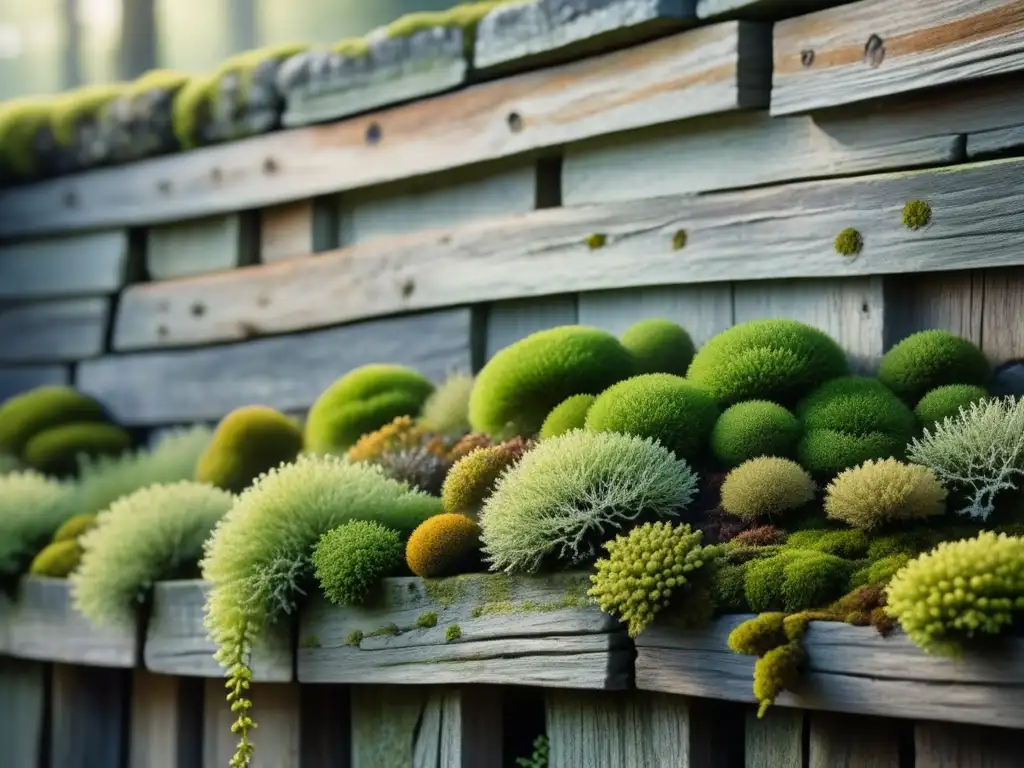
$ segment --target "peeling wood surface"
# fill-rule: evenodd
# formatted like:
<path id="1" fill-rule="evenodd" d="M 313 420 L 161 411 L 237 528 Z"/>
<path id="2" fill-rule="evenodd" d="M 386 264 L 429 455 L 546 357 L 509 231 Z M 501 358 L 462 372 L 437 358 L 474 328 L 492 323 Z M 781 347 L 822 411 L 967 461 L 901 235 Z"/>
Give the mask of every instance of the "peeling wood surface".
<path id="1" fill-rule="evenodd" d="M 122 286 L 126 280 L 129 247 L 127 231 L 115 230 L 81 234 L 69 237 L 46 238 L 20 243 L 4 243 L 0 248 L 0 300 L 20 300 L 114 293 Z"/>
<path id="2" fill-rule="evenodd" d="M 96 356 L 103 352 L 110 312 L 110 299 L 101 297 L 93 297 L 14 305 L 0 308 L 0 363 L 20 363 L 71 362 Z"/>
<path id="3" fill-rule="evenodd" d="M 698 196 L 681 196 L 542 210 L 503 220 L 486 220 L 452 229 L 384 239 L 304 259 L 183 281 L 134 286 L 124 293 L 115 328 L 114 348 L 124 350 L 238 339 L 252 325 L 267 333 L 281 333 L 408 310 L 548 295 L 556 285 L 561 292 L 779 278 L 847 277 L 1019 265 L 1024 263 L 1024 220 L 1018 215 L 1024 192 L 1024 161 L 1009 159 L 943 169 L 821 181 Z M 934 211 L 930 225 L 911 232 L 902 225 L 902 205 L 917 198 L 928 202 Z M 862 233 L 863 251 L 854 258 L 837 255 L 833 247 L 836 235 L 850 225 Z M 605 246 L 593 250 L 586 241 L 595 232 L 607 235 Z M 677 251 L 673 240 L 685 231 L 685 247 Z M 206 308 L 199 318 L 191 310 L 196 303 Z"/>
<path id="4" fill-rule="evenodd" d="M 963 81 L 1024 70 L 1024 6 L 1017 0 L 929 0 L 925 3 L 891 3 L 886 0 L 865 0 L 780 22 L 774 28 L 774 63 L 771 115 L 784 115 L 830 107 Z"/>
<path id="5" fill-rule="evenodd" d="M 222 678 L 225 672 L 213 656 L 217 646 L 208 638 L 204 622 L 204 607 L 210 585 L 200 580 L 160 582 L 154 586 L 153 603 L 147 629 L 144 650 L 144 662 L 147 670 L 169 675 Z M 294 645 L 288 624 L 280 624 L 273 627 L 262 641 L 254 647 L 251 662 L 254 680 L 258 682 L 290 682 L 293 678 Z"/>
<path id="6" fill-rule="evenodd" d="M 332 124 L 279 132 L 247 140 L 45 182 L 0 193 L 0 238 L 110 226 L 146 225 L 255 208 L 384 183 L 529 152 L 603 134 L 697 116 L 767 105 L 766 75 L 770 70 L 767 27 L 728 21 L 560 67 L 530 73 Z M 380 139 L 368 145 L 368 131 Z"/>
<path id="7" fill-rule="evenodd" d="M 69 586 L 66 580 L 27 576 L 20 581 L 17 598 L 10 612 L 7 633 L 7 654 L 19 658 L 104 667 L 129 668 L 135 666 L 138 656 L 135 626 L 119 629 L 98 629 L 72 607 Z"/>
<path id="8" fill-rule="evenodd" d="M 629 686 L 632 654 L 630 642 L 619 624 L 593 606 L 577 607 L 574 603 L 587 576 L 581 574 L 560 574 L 544 579 L 507 580 L 499 576 L 468 576 L 436 583 L 413 578 L 387 579 L 378 603 L 358 608 L 338 608 L 322 598 L 312 598 L 300 616 L 297 661 L 299 681 L 398 684 L 488 683 L 582 688 L 619 689 Z M 420 628 L 417 621 L 426 613 L 435 613 L 436 625 Z M 456 626 L 461 636 L 448 641 L 448 631 Z"/>

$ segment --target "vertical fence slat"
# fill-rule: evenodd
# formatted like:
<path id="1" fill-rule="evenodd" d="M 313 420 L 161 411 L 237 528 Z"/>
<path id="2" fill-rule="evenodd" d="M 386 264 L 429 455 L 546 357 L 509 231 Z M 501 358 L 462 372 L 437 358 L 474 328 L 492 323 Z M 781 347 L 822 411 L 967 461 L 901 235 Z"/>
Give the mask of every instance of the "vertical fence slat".
<path id="1" fill-rule="evenodd" d="M 1022 763 L 1019 731 L 948 723 L 922 722 L 916 724 L 914 730 L 915 752 L 915 768 L 1018 768 Z"/>
<path id="2" fill-rule="evenodd" d="M 101 766 L 120 766 L 125 755 L 130 687 L 130 671 L 122 669 L 54 664 L 52 668 L 52 683 L 50 751 L 52 768 L 97 768 Z"/>
<path id="3" fill-rule="evenodd" d="M 250 737 L 256 749 L 255 765 L 271 768 L 298 766 L 300 759 L 300 713 L 299 688 L 298 684 L 254 683 L 250 691 L 253 704 L 252 716 L 258 725 Z M 235 717 L 225 699 L 224 679 L 212 678 L 205 681 L 205 697 L 203 739 L 203 768 L 225 768 L 236 750 L 237 738 L 230 730 Z"/>
<path id="4" fill-rule="evenodd" d="M 429 689 L 419 686 L 387 686 L 357 685 L 352 687 L 352 768 L 408 768 L 412 763 L 412 749 L 417 726 L 424 712 Z"/>
<path id="5" fill-rule="evenodd" d="M 759 720 L 754 711 L 747 711 L 745 727 L 745 768 L 803 768 L 803 730 L 805 714 L 802 710 L 773 707 Z"/>
<path id="6" fill-rule="evenodd" d="M 1024 269 L 1017 268 L 986 270 L 979 279 L 983 279 L 983 305 L 981 313 L 981 344 L 992 364 L 998 365 L 1010 360 L 1024 360 Z"/>
<path id="7" fill-rule="evenodd" d="M 815 713 L 810 716 L 809 768 L 899 768 L 899 736 L 896 722 L 878 718 L 826 713 Z"/>
<path id="8" fill-rule="evenodd" d="M 443 691 L 439 759 L 438 768 L 473 768 L 501 765 L 503 750 L 502 696 L 500 688 L 493 686 L 473 686 Z"/>
<path id="9" fill-rule="evenodd" d="M 913 333 L 930 329 L 944 329 L 981 344 L 982 303 L 981 280 L 978 275 L 965 271 L 959 272 L 896 275 L 885 278 L 886 310 L 886 345 L 887 349 Z"/>
<path id="10" fill-rule="evenodd" d="M 348 686 L 332 684 L 304 684 L 300 686 L 301 704 L 301 768 L 351 768 L 351 720 L 350 691 Z"/>
<path id="11" fill-rule="evenodd" d="M 0 656 L 0 759 L 0 763 L 11 768 L 38 768 L 41 764 L 41 754 L 43 750 L 46 697 L 46 675 L 49 667 L 43 663 Z"/>
<path id="12" fill-rule="evenodd" d="M 129 768 L 194 768 L 200 764 L 202 752 L 203 681 L 199 679 L 154 674 L 142 668 L 136 668 L 133 672 L 131 711 L 131 733 L 129 755 Z"/>
<path id="13" fill-rule="evenodd" d="M 149 276 L 155 280 L 165 280 L 229 269 L 255 263 L 258 259 L 259 221 L 255 211 L 216 216 L 156 226 L 147 230 L 146 251 L 146 266 Z"/>

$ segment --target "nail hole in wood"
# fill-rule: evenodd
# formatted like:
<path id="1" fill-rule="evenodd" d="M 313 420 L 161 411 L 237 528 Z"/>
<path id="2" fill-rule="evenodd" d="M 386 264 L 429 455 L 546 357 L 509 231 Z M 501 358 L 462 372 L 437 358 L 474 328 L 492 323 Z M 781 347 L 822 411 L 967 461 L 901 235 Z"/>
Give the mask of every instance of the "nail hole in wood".
<path id="1" fill-rule="evenodd" d="M 276 160 L 272 157 L 266 157 L 263 162 L 263 172 L 266 174 L 271 174 L 276 173 L 279 167 Z"/>
<path id="2" fill-rule="evenodd" d="M 861 309 L 864 314 L 870 313 L 869 312 L 869 307 L 868 303 L 863 303 Z"/>
<path id="3" fill-rule="evenodd" d="M 872 34 L 869 38 L 865 46 L 865 58 L 868 64 L 874 68 L 878 67 L 883 61 L 885 54 L 884 42 L 878 35 Z"/>
<path id="4" fill-rule="evenodd" d="M 214 183 L 219 183 L 222 179 L 222 172 L 220 168 L 214 167 L 210 172 L 210 177 Z"/>
<path id="5" fill-rule="evenodd" d="M 801 62 L 804 67 L 808 67 L 812 66 L 814 62 L 815 54 L 812 49 L 806 49 L 801 52 Z"/>
<path id="6" fill-rule="evenodd" d="M 401 289 L 401 293 L 403 298 L 408 298 L 414 293 L 415 289 L 415 281 L 411 278 L 405 280 L 402 284 Z"/>
<path id="7" fill-rule="evenodd" d="M 517 133 L 521 131 L 523 127 L 523 119 L 518 112 L 513 111 L 508 114 L 507 119 L 507 123 L 509 128 L 513 133 Z"/>
<path id="8" fill-rule="evenodd" d="M 160 338 L 166 338 L 169 333 L 169 329 L 164 325 L 160 325 L 157 329 L 157 333 Z"/>
<path id="9" fill-rule="evenodd" d="M 70 190 L 65 193 L 63 200 L 64 204 L 66 208 L 76 208 L 78 205 L 78 198 L 77 194 L 74 190 Z"/>
<path id="10" fill-rule="evenodd" d="M 166 195 L 170 194 L 172 187 L 172 183 L 168 180 L 164 179 L 157 182 L 157 188 L 158 192 L 162 195 Z"/>
<path id="11" fill-rule="evenodd" d="M 380 140 L 382 136 L 382 129 L 379 123 L 373 121 L 367 128 L 365 138 L 367 144 L 372 145 L 377 144 Z"/>
<path id="12" fill-rule="evenodd" d="M 198 318 L 202 317 L 205 313 L 206 309 L 205 305 L 201 302 L 196 302 L 191 305 L 190 310 L 192 316 Z"/>

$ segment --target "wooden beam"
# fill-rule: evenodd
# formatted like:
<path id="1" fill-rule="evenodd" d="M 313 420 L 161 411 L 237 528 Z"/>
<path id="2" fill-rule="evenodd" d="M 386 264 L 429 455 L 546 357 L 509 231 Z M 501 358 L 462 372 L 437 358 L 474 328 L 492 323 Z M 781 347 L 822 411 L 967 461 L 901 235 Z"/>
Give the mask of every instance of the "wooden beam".
<path id="1" fill-rule="evenodd" d="M 1024 69 L 1024 5 L 1018 0 L 930 0 L 926 3 L 903 3 L 894 5 L 886 0 L 866 0 L 779 22 L 774 29 L 774 64 L 771 115 L 786 115 L 841 105 Z"/>
<path id="2" fill-rule="evenodd" d="M 0 249 L 0 300 L 24 300 L 115 293 L 125 284 L 129 250 L 127 231 L 115 230 L 5 244 Z"/>
<path id="3" fill-rule="evenodd" d="M 697 16 L 700 20 L 717 20 L 729 18 L 776 20 L 787 18 L 800 14 L 835 6 L 852 1 L 850 0 L 697 0 L 696 10 Z"/>
<path id="4" fill-rule="evenodd" d="M 77 388 L 102 400 L 120 423 L 143 426 L 217 420 L 235 408 L 257 402 L 286 412 L 307 409 L 330 383 L 353 368 L 373 362 L 386 362 L 411 366 L 438 382 L 452 369 L 471 370 L 470 350 L 471 310 L 455 309 L 448 311 L 391 318 L 296 335 L 259 339 L 221 347 L 104 357 L 82 363 L 77 370 Z M 260 328 L 249 325 L 248 334 L 259 335 Z"/>
<path id="5" fill-rule="evenodd" d="M 585 138 L 707 114 L 764 106 L 768 98 L 766 74 L 770 69 L 766 26 L 727 22 L 563 66 L 514 77 L 328 125 L 291 130 L 186 153 L 40 183 L 0 192 L 0 238 L 111 226 L 146 225 L 256 208 L 393 181 L 534 151 Z"/>
<path id="6" fill-rule="evenodd" d="M 69 384 L 71 380 L 70 368 L 62 365 L 33 365 L 35 366 L 0 367 L 0 402 L 21 393 L 39 386 Z"/>
<path id="7" fill-rule="evenodd" d="M 1024 220 L 1018 214 L 1024 194 L 1024 160 L 1002 160 L 935 170 L 813 182 L 736 192 L 627 201 L 583 207 L 548 209 L 503 220 L 487 220 L 447 231 L 430 231 L 398 238 L 375 241 L 305 259 L 245 269 L 194 280 L 134 286 L 124 292 L 114 334 L 114 349 L 126 350 L 239 339 L 252 325 L 268 333 L 280 333 L 398 312 L 485 301 L 529 298 L 567 292 L 779 278 L 844 277 L 1024 265 Z M 902 207 L 910 200 L 927 200 L 933 211 L 930 225 L 913 232 L 902 224 Z M 848 226 L 862 233 L 863 251 L 853 258 L 835 252 L 835 237 Z M 605 234 L 603 246 L 592 248 L 591 234 Z"/>
<path id="8" fill-rule="evenodd" d="M 0 363 L 72 362 L 96 356 L 103 353 L 110 310 L 109 298 L 95 297 L 16 305 L 0 309 Z"/>

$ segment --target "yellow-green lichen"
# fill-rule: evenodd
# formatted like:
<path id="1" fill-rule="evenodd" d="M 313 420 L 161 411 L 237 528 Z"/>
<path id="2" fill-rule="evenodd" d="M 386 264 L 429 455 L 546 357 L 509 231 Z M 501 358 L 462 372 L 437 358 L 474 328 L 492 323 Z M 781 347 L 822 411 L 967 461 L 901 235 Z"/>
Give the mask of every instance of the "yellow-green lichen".
<path id="1" fill-rule="evenodd" d="M 444 607 L 448 607 L 464 599 L 468 592 L 468 581 L 474 575 L 461 575 L 452 577 L 428 579 L 422 580 L 425 591 L 430 600 Z"/>
<path id="2" fill-rule="evenodd" d="M 302 639 L 300 646 L 304 648 L 320 648 L 321 644 L 317 635 L 311 634 Z M 354 644 L 358 645 L 358 641 Z"/>
<path id="3" fill-rule="evenodd" d="M 852 227 L 848 227 L 841 230 L 834 240 L 834 247 L 836 252 L 841 255 L 849 257 L 859 254 L 863 245 L 863 240 L 859 231 Z"/>
<path id="4" fill-rule="evenodd" d="M 436 612 L 428 611 L 420 614 L 417 618 L 417 626 L 421 628 L 431 628 L 436 626 L 438 620 Z"/>
<path id="5" fill-rule="evenodd" d="M 673 250 L 681 250 L 686 246 L 688 238 L 687 231 L 682 229 L 675 232 L 672 241 Z"/>
<path id="6" fill-rule="evenodd" d="M 588 236 L 585 241 L 588 247 L 592 250 L 596 250 L 604 247 L 607 242 L 607 235 L 602 233 L 593 233 Z"/>
<path id="7" fill-rule="evenodd" d="M 39 174 L 38 158 L 34 148 L 35 136 L 48 125 L 53 105 L 53 99 L 48 97 L 27 97 L 7 101 L 0 103 L 0 174 L 12 174 L 16 179 L 29 180 L 34 178 Z"/>
<path id="8" fill-rule="evenodd" d="M 471 617 L 476 618 L 487 615 L 495 615 L 521 613 L 550 612 L 564 609 L 584 607 L 589 604 L 585 596 L 568 595 L 560 600 L 547 602 L 526 601 L 522 602 L 504 601 L 489 602 L 474 607 L 470 613 Z"/>
<path id="9" fill-rule="evenodd" d="M 93 85 L 73 90 L 55 97 L 50 115 L 50 123 L 54 138 L 59 145 L 68 147 L 73 144 L 75 137 L 75 129 L 83 119 L 97 118 L 101 111 L 124 92 L 127 86 L 126 82 L 100 85 Z"/>
<path id="10" fill-rule="evenodd" d="M 349 646 L 359 646 L 364 636 L 363 630 L 355 629 L 348 634 L 345 639 L 345 644 Z"/>
<path id="11" fill-rule="evenodd" d="M 902 215 L 902 222 L 905 227 L 912 230 L 916 230 L 925 226 L 930 222 L 932 213 L 930 205 L 926 202 L 919 200 L 915 200 L 906 203 L 903 208 Z"/>
<path id="12" fill-rule="evenodd" d="M 389 623 L 371 632 L 364 635 L 364 637 L 393 636 L 400 634 L 401 630 L 395 623 Z"/>
<path id="13" fill-rule="evenodd" d="M 445 637 L 447 642 L 452 642 L 460 639 L 463 634 L 459 625 L 450 625 L 446 630 Z"/>
<path id="14" fill-rule="evenodd" d="M 155 90 L 177 91 L 191 78 L 187 74 L 173 70 L 163 69 L 156 69 L 147 72 L 123 87 L 122 96 L 129 98 L 134 98 Z"/>

